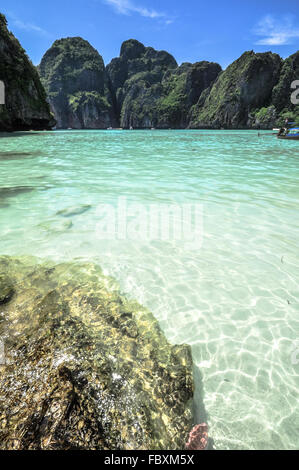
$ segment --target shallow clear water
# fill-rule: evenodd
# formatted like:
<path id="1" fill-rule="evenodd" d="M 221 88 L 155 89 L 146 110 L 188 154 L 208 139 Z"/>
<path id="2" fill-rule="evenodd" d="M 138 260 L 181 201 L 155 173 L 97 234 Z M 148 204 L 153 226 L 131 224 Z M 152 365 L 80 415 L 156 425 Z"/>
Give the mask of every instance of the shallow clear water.
<path id="1" fill-rule="evenodd" d="M 20 134 L 0 138 L 0 254 L 31 254 L 58 260 L 80 259 L 98 263 L 119 281 L 123 291 L 151 309 L 158 319 L 170 341 L 191 343 L 196 370 L 198 420 L 208 420 L 215 449 L 298 449 L 299 435 L 298 398 L 299 353 L 296 357 L 296 342 L 298 338 L 298 263 L 299 143 L 279 141 L 268 134 L 261 137 L 252 131 L 69 131 L 48 133 Z M 146 209 L 152 204 L 202 204 L 203 222 L 201 226 L 202 244 L 191 248 L 185 240 L 113 239 L 112 235 L 105 240 L 100 239 L 97 225 L 100 219 L 99 204 L 118 205 L 120 196 L 126 197 L 128 203 L 140 203 Z M 71 212 L 83 204 L 92 206 L 81 213 L 66 217 L 56 214 L 60 210 L 72 208 Z"/>

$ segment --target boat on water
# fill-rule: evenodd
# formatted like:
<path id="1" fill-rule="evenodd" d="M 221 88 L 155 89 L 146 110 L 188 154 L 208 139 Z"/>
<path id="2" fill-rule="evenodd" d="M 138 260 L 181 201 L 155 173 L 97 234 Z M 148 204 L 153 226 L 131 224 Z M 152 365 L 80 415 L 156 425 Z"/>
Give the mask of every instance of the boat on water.
<path id="1" fill-rule="evenodd" d="M 293 128 L 286 130 L 286 132 L 277 135 L 278 139 L 287 140 L 299 140 L 299 127 L 297 128 Z"/>

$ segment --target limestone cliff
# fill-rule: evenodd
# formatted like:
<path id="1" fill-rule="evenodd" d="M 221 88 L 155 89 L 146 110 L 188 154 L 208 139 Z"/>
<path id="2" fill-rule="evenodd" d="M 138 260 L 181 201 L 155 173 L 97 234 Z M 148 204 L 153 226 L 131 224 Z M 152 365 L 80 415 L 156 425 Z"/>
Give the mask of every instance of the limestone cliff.
<path id="1" fill-rule="evenodd" d="M 258 109 L 272 105 L 272 90 L 279 80 L 282 63 L 281 58 L 276 54 L 270 53 L 255 53 L 252 51 L 245 53 L 236 61 L 220 74 L 218 78 L 211 88 L 207 91 L 193 108 L 191 114 L 191 127 L 224 128 L 249 128 L 254 126 L 254 114 Z"/>
<path id="2" fill-rule="evenodd" d="M 194 64 L 184 64 L 179 67 L 173 57 L 165 51 L 157 51 L 150 47 L 146 47 L 138 41 L 131 39 L 122 44 L 119 58 L 113 59 L 107 67 L 107 71 L 110 81 L 110 86 L 114 101 L 116 114 L 119 118 L 121 127 L 147 128 L 151 127 L 164 128 L 185 128 L 188 123 L 188 114 L 192 105 L 196 103 L 201 94 L 217 77 L 222 68 L 217 64 L 206 62 L 201 62 Z"/>
<path id="3" fill-rule="evenodd" d="M 234 129 L 265 128 L 281 125 L 286 117 L 294 121 L 299 120 L 299 108 L 291 104 L 291 83 L 298 78 L 299 51 L 284 61 L 278 54 L 246 52 L 223 72 L 219 64 L 205 61 L 194 63 L 184 63 L 179 66 L 173 56 L 165 51 L 158 51 L 141 43 L 133 38 L 122 43 L 119 57 L 112 60 L 105 69 L 101 55 L 81 38 L 67 38 L 55 42 L 43 58 L 39 68 L 42 79 L 47 91 L 49 100 L 60 128 L 101 128 L 115 127 L 143 129 L 155 127 L 160 129 L 177 128 L 230 128 Z"/>
<path id="4" fill-rule="evenodd" d="M 114 123 L 113 110 L 109 91 L 107 87 L 107 77 L 103 60 L 99 53 L 86 41 L 78 36 L 55 41 L 51 48 L 45 53 L 39 66 L 39 73 L 48 95 L 49 102 L 57 120 L 57 128 L 64 128 L 91 129 L 95 128 L 104 129 Z"/>
<path id="5" fill-rule="evenodd" d="M 220 64 L 204 61 L 193 64 L 189 63 L 185 63 L 170 73 L 166 74 L 163 80 L 163 94 L 158 103 L 158 110 L 157 127 L 185 128 L 189 125 L 190 119 L 190 111 L 193 105 L 197 103 L 203 92 L 209 88 L 215 81 L 222 70 Z"/>
<path id="6" fill-rule="evenodd" d="M 38 73 L 18 41 L 14 36 L 7 28 L 7 23 L 4 15 L 0 14 L 0 80 L 4 82 L 5 86 L 5 104 L 0 105 L 0 131 L 5 131 L 28 130 L 32 129 L 37 130 L 50 129 L 56 124 L 47 102 L 45 91 L 40 81 Z"/>
<path id="7" fill-rule="evenodd" d="M 130 39 L 122 44 L 119 58 L 113 59 L 111 63 L 107 66 L 107 72 L 110 79 L 110 87 L 114 100 L 116 112 L 120 122 L 121 127 L 127 128 L 131 126 L 138 128 L 144 128 L 156 126 L 157 116 L 155 108 L 156 104 L 156 100 L 160 98 L 163 91 L 161 83 L 165 73 L 176 68 L 177 64 L 174 58 L 168 53 L 164 51 L 158 51 L 150 47 L 146 47 L 136 40 Z"/>
<path id="8" fill-rule="evenodd" d="M 292 82 L 299 80 L 299 50 L 297 52 L 286 59 L 283 62 L 280 75 L 279 80 L 272 92 L 272 103 L 275 108 L 277 112 L 283 118 L 281 119 L 288 118 L 294 121 L 299 125 L 299 106 L 291 103 L 290 94 L 294 91 L 291 87 Z"/>

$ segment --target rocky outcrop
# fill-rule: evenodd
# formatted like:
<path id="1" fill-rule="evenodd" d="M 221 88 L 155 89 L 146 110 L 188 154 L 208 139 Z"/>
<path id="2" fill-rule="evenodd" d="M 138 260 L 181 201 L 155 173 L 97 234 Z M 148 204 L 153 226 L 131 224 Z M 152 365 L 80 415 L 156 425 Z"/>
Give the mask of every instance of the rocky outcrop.
<path id="1" fill-rule="evenodd" d="M 292 82 L 299 80 L 299 50 L 297 52 L 286 59 L 283 62 L 280 75 L 278 82 L 273 89 L 272 94 L 272 103 L 276 110 L 277 114 L 281 114 L 282 119 L 288 118 L 299 123 L 299 106 L 292 103 L 290 97 L 291 93 L 295 90 L 291 89 Z"/>
<path id="2" fill-rule="evenodd" d="M 110 95 L 107 84 L 107 78 L 103 60 L 99 53 L 86 41 L 78 36 L 55 41 L 51 48 L 44 55 L 38 69 L 47 93 L 49 101 L 57 122 L 57 128 L 96 129 L 104 129 L 114 123 L 113 109 Z"/>
<path id="3" fill-rule="evenodd" d="M 190 110 L 199 100 L 203 92 L 209 88 L 215 81 L 222 70 L 220 64 L 204 61 L 193 64 L 189 63 L 184 63 L 172 72 L 167 74 L 163 80 L 163 95 L 157 104 L 158 108 L 157 119 L 157 127 L 174 128 L 185 128 L 189 125 L 190 119 Z"/>
<path id="4" fill-rule="evenodd" d="M 226 128 L 243 128 L 254 127 L 254 113 L 261 108 L 271 106 L 272 90 L 279 80 L 282 63 L 281 58 L 276 54 L 270 53 L 255 53 L 251 51 L 245 53 L 224 71 L 220 75 L 211 88 L 202 97 L 192 110 L 191 115 L 191 127 Z"/>
<path id="5" fill-rule="evenodd" d="M 39 264 L 33 259 L 0 257 L 0 339 L 5 343 L 5 364 L 0 366 L 0 449 L 107 449 L 111 450 L 166 449 L 184 449 L 192 423 L 190 404 L 193 395 L 192 362 L 189 345 L 173 346 L 168 343 L 151 313 L 136 303 L 121 296 L 113 280 L 104 276 L 99 268 L 93 265 L 63 264 Z"/>
<path id="6" fill-rule="evenodd" d="M 284 61 L 277 54 L 246 52 L 223 72 L 219 64 L 203 61 L 192 64 L 188 62 L 178 66 L 174 57 L 165 51 L 158 51 L 141 43 L 133 38 L 122 43 L 119 57 L 113 59 L 105 69 L 101 55 L 81 38 L 68 38 L 55 42 L 52 47 L 45 55 L 39 68 L 42 79 L 48 93 L 48 97 L 60 128 L 102 128 L 115 127 L 143 129 L 150 128 L 166 129 L 171 128 L 229 128 L 233 129 L 266 128 L 281 125 L 286 117 L 294 121 L 299 120 L 298 106 L 291 104 L 291 83 L 298 78 L 299 51 Z"/>
<path id="7" fill-rule="evenodd" d="M 48 105 L 45 91 L 40 81 L 39 75 L 16 38 L 7 28 L 7 23 L 4 15 L 0 14 L 0 79 L 5 85 L 5 104 L 0 104 L 0 131 L 37 130 L 51 129 L 55 125 L 55 121 Z"/>
<path id="8" fill-rule="evenodd" d="M 174 58 L 165 51 L 157 51 L 150 47 L 146 47 L 138 41 L 131 39 L 122 44 L 120 57 L 112 60 L 106 69 L 110 79 L 110 86 L 114 101 L 116 113 L 119 118 L 121 127 L 148 128 L 152 127 L 161 128 L 185 128 L 188 123 L 188 114 L 192 105 L 196 103 L 202 93 L 217 78 L 222 68 L 217 64 L 206 62 L 201 62 L 194 64 L 185 63 L 178 67 Z"/>
<path id="9" fill-rule="evenodd" d="M 161 83 L 164 75 L 167 71 L 175 69 L 177 66 L 175 59 L 168 53 L 164 51 L 157 51 L 150 47 L 146 47 L 138 41 L 131 39 L 123 43 L 121 47 L 120 57 L 113 60 L 107 67 L 107 71 L 110 81 L 110 87 L 114 101 L 116 114 L 119 119 L 121 127 L 127 128 L 132 126 L 138 128 L 154 127 L 157 116 L 154 116 L 156 100 L 160 98 L 163 91 Z"/>

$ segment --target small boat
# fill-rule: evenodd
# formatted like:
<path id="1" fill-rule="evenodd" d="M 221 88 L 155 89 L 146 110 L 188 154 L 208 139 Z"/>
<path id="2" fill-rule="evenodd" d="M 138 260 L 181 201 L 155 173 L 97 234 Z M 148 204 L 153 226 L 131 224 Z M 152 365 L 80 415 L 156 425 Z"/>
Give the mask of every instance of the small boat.
<path id="1" fill-rule="evenodd" d="M 288 130 L 287 133 L 279 135 L 277 135 L 278 139 L 287 140 L 299 140 L 299 128 L 292 128 Z"/>

